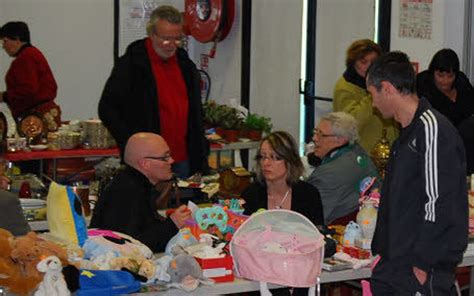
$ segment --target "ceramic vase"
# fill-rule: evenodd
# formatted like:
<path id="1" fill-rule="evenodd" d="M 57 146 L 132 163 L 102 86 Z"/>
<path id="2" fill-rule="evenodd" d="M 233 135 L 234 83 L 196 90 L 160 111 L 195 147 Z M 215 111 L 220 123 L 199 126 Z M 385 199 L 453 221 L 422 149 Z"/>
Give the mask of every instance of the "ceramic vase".
<path id="1" fill-rule="evenodd" d="M 377 214 L 377 210 L 375 207 L 375 202 L 371 200 L 365 200 L 362 204 L 361 208 L 358 213 L 356 218 L 357 222 L 361 228 L 362 232 L 363 238 L 368 239 L 372 239 L 374 234 L 376 224 Z"/>

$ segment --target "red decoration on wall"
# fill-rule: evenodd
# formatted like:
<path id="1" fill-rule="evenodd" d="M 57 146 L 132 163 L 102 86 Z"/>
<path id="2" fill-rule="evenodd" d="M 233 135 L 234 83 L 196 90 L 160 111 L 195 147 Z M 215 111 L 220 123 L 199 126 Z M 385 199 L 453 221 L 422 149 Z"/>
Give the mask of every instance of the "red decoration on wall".
<path id="1" fill-rule="evenodd" d="M 235 10 L 235 4 L 234 0 L 185 0 L 185 9 L 184 16 L 186 29 L 184 30 L 187 32 L 200 42 L 204 43 L 222 41 L 228 34 L 232 26 Z"/>

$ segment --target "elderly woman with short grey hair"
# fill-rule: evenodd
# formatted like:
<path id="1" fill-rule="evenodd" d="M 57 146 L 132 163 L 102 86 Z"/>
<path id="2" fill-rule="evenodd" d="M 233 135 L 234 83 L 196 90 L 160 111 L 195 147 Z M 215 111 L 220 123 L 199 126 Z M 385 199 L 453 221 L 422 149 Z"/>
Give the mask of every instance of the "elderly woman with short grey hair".
<path id="1" fill-rule="evenodd" d="M 335 222 L 344 224 L 354 217 L 358 209 L 359 192 L 358 190 L 360 181 L 367 176 L 378 177 L 377 169 L 364 149 L 358 143 L 357 122 L 352 115 L 342 112 L 333 112 L 322 117 L 314 131 L 313 141 L 315 142 L 314 155 L 321 159 L 320 163 L 314 170 L 308 178 L 307 182 L 317 187 L 320 193 L 323 206 L 324 218 L 326 225 Z"/>

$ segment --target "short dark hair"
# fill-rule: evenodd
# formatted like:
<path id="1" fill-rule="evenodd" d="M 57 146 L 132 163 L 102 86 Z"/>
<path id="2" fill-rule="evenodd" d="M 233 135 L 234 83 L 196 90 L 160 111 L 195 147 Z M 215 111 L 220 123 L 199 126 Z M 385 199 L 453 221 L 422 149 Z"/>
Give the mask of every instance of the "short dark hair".
<path id="1" fill-rule="evenodd" d="M 369 39 L 360 39 L 362 40 L 357 40 L 352 43 L 349 47 L 346 52 L 346 66 L 349 67 L 354 65 L 356 61 L 361 59 L 370 53 L 375 52 L 378 56 L 382 54 L 382 50 L 380 46 L 376 43 Z"/>
<path id="2" fill-rule="evenodd" d="M 4 26 L 3 25 L 0 29 L 0 38 L 8 38 L 14 40 L 18 40 L 22 42 L 29 43 L 30 43 L 30 32 L 28 26 L 25 22 L 19 21 L 14 21 L 6 23 Z"/>
<path id="3" fill-rule="evenodd" d="M 304 167 L 298 152 L 298 147 L 295 140 L 288 132 L 282 131 L 276 131 L 271 133 L 262 139 L 260 143 L 259 152 L 260 154 L 261 145 L 266 141 L 275 152 L 285 163 L 287 170 L 287 176 L 286 180 L 287 184 L 291 186 L 297 183 L 302 175 L 304 170 Z M 256 171 L 257 179 L 260 183 L 265 184 L 265 180 L 263 175 L 261 163 L 258 161 L 259 155 L 257 155 L 256 167 Z"/>
<path id="4" fill-rule="evenodd" d="M 459 59 L 455 51 L 449 48 L 445 48 L 440 50 L 436 52 L 431 61 L 428 68 L 429 72 L 434 73 L 434 71 L 448 72 L 452 72 L 456 74 L 460 71 L 460 64 Z"/>
<path id="5" fill-rule="evenodd" d="M 401 94 L 411 94 L 416 92 L 416 75 L 413 67 L 409 60 L 409 57 L 404 53 L 400 51 L 392 51 L 381 56 L 372 63 L 367 72 L 367 86 L 373 85 L 379 92 L 381 89 L 381 82 L 384 81 L 390 82 Z"/>

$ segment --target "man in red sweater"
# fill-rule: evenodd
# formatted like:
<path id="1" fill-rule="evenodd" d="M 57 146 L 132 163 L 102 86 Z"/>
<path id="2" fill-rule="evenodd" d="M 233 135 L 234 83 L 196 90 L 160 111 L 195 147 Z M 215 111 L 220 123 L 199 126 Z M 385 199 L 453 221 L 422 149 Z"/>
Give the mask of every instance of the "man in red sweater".
<path id="1" fill-rule="evenodd" d="M 9 22 L 0 28 L 0 39 L 4 49 L 8 55 L 14 58 L 7 73 L 5 78 L 6 84 L 6 91 L 0 92 L 0 101 L 8 104 L 15 118 L 23 117 L 29 113 L 36 112 L 43 115 L 47 123 L 48 130 L 55 131 L 60 123 L 60 107 L 54 103 L 57 93 L 57 85 L 50 67 L 46 59 L 39 49 L 31 45 L 30 40 L 30 33 L 27 24 L 19 21 L 16 22 Z"/>
<path id="2" fill-rule="evenodd" d="M 162 5 L 152 12 L 147 27 L 147 38 L 135 41 L 129 45 L 124 55 L 117 61 L 105 86 L 99 105 L 99 116 L 116 140 L 122 152 L 129 137 L 138 132 L 151 132 L 161 135 L 168 144 L 174 160 L 173 171 L 179 178 L 186 178 L 197 172 L 205 173 L 208 168 L 207 163 L 208 143 L 204 136 L 200 89 L 200 76 L 194 63 L 188 56 L 187 52 L 181 47 L 184 36 L 182 15 L 176 8 L 166 5 Z"/>

